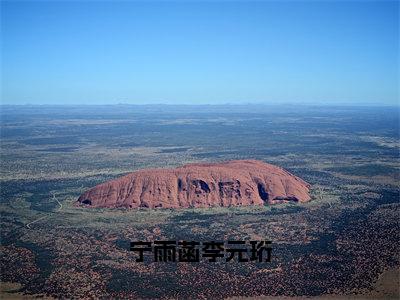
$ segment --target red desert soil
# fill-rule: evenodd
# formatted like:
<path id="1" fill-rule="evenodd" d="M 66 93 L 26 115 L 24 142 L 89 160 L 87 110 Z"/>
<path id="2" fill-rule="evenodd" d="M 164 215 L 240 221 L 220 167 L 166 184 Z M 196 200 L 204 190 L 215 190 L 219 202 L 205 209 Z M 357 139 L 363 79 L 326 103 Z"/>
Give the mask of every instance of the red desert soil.
<path id="1" fill-rule="evenodd" d="M 308 183 L 279 167 L 261 161 L 251 160 L 237 160 L 218 163 L 196 164 L 190 164 L 174 169 L 146 169 L 137 171 L 111 181 L 100 184 L 87 191 L 79 197 L 78 204 L 94 207 L 119 207 L 136 208 L 140 207 L 157 208 L 178 208 L 224 206 L 238 206 L 271 204 L 286 201 L 305 202 L 310 200 Z"/>

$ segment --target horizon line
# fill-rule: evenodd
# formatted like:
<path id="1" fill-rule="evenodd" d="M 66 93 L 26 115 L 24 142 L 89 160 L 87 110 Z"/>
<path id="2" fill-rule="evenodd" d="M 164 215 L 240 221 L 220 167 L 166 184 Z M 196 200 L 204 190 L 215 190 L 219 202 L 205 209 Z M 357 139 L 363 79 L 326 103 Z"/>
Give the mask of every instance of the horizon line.
<path id="1" fill-rule="evenodd" d="M 37 103 L 11 104 L 7 103 L 0 103 L 0 107 L 11 106 L 25 107 L 32 106 L 64 107 L 81 106 L 94 106 L 92 107 L 99 106 L 285 106 L 289 105 L 306 106 L 325 106 L 329 107 L 335 106 L 358 107 L 400 107 L 400 101 L 397 103 L 375 103 L 377 102 L 369 103 L 347 103 L 343 102 L 337 103 L 299 103 L 293 102 L 277 103 L 253 102 L 231 103 L 196 103 L 198 104 L 190 103 L 121 103 L 83 104 L 73 104 L 63 103 L 59 104 Z"/>

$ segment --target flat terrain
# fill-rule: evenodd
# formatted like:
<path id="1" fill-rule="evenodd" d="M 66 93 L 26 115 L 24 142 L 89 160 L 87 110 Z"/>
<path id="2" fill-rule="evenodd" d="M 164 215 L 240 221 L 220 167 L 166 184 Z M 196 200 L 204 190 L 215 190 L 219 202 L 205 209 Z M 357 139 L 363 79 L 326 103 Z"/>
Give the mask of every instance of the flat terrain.
<path id="1" fill-rule="evenodd" d="M 249 297 L 260 299 L 300 297 L 359 299 L 369 298 L 398 299 L 398 272 L 400 264 L 400 209 L 399 108 L 369 107 L 216 106 L 119 106 L 91 107 L 23 106 L 1 106 L 1 203 L 1 266 L 2 296 L 6 298 L 38 296 L 72 298 L 210 298 L 215 299 Z M 281 166 L 312 184 L 312 201 L 304 204 L 287 203 L 272 206 L 166 210 L 88 209 L 74 205 L 79 195 L 92 186 L 135 170 L 151 167 L 175 167 L 191 162 L 213 162 L 232 159 L 257 159 Z M 272 240 L 273 254 L 271 263 L 206 262 L 194 263 L 136 263 L 135 254 L 129 251 L 129 241 L 166 239 L 203 241 L 216 240 Z"/>

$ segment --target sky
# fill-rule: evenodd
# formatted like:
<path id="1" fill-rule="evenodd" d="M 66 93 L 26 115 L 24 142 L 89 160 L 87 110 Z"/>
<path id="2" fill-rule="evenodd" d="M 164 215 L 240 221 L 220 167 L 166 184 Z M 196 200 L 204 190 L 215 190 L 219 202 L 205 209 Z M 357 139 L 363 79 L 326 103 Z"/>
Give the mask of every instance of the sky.
<path id="1" fill-rule="evenodd" d="M 154 104 L 158 103 L 179 104 L 232 104 L 255 103 L 278 104 L 285 103 L 302 104 L 399 105 L 399 1 L 389 1 L 258 1 L 75 1 L 56 1 L 1 1 L 1 104 Z"/>

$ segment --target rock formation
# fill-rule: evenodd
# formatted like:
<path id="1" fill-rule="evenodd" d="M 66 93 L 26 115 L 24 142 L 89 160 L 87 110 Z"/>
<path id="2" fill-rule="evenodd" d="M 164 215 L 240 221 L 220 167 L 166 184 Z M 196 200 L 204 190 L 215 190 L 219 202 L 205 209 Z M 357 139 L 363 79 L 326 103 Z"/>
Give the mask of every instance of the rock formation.
<path id="1" fill-rule="evenodd" d="M 261 205 L 277 203 L 286 201 L 305 202 L 310 200 L 309 191 L 309 184 L 279 167 L 256 160 L 238 160 L 219 163 L 190 164 L 174 169 L 146 169 L 137 171 L 116 179 L 98 185 L 87 191 L 79 197 L 78 202 L 84 206 L 99 207 L 117 207 L 136 208 L 140 207 L 155 208 L 178 208 L 224 206 Z"/>

